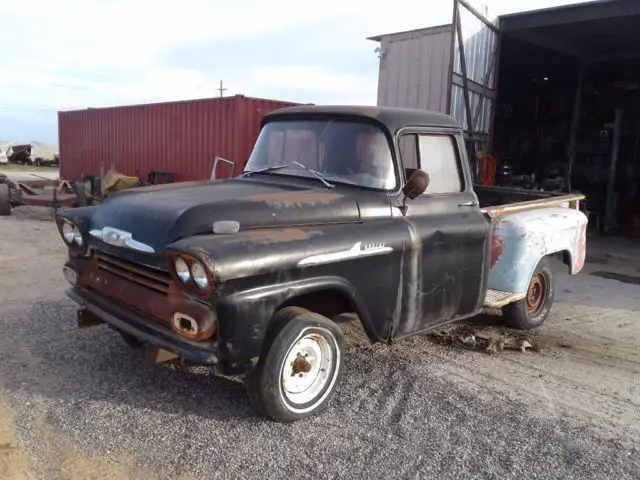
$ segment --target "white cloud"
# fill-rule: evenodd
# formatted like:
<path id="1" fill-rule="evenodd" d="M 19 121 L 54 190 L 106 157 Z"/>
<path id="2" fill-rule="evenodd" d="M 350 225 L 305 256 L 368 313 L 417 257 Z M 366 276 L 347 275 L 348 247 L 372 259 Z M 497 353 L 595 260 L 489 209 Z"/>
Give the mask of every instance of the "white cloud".
<path id="1" fill-rule="evenodd" d="M 0 37 L 2 60 L 0 67 L 0 128 L 8 114 L 16 111 L 24 118 L 31 112 L 50 110 L 55 124 L 55 110 L 200 97 L 214 94 L 219 80 L 223 76 L 229 89 L 226 94 L 244 93 L 248 95 L 316 102 L 320 99 L 330 102 L 375 103 L 377 59 L 373 52 L 375 45 L 366 40 L 367 36 L 451 22 L 452 1 L 398 0 L 392 4 L 362 0 L 328 0 L 318 3 L 287 0 L 227 2 L 206 0 L 184 0 L 177 2 L 142 0 L 16 0 L 3 3 L 3 19 Z M 224 40 L 227 46 L 232 39 L 255 41 L 255 50 L 263 58 L 273 58 L 269 65 L 247 65 L 240 71 L 221 64 L 211 68 L 175 68 L 161 60 L 166 51 L 177 46 L 193 44 L 210 45 L 211 55 L 216 56 L 216 44 Z M 347 54 L 366 59 L 362 73 L 342 72 L 339 66 L 316 66 L 312 53 L 300 64 L 283 63 L 277 60 L 282 53 L 262 47 L 261 36 L 299 28 L 327 32 L 313 43 L 313 52 Z M 555 5 L 556 0 L 487 0 L 494 14 Z M 292 36 L 287 48 L 294 50 L 304 43 Z"/>

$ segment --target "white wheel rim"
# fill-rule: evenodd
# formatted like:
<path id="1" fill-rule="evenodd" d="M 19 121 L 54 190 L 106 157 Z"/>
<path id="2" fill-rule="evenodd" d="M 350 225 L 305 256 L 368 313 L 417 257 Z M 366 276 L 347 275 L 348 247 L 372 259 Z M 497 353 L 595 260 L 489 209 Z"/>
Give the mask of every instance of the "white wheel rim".
<path id="1" fill-rule="evenodd" d="M 281 392 L 286 405 L 291 411 L 302 413 L 312 410 L 323 401 L 330 392 L 338 374 L 337 361 L 340 354 L 337 344 L 333 336 L 329 331 L 317 328 L 326 334 L 302 332 L 288 351 L 282 366 L 281 375 Z"/>

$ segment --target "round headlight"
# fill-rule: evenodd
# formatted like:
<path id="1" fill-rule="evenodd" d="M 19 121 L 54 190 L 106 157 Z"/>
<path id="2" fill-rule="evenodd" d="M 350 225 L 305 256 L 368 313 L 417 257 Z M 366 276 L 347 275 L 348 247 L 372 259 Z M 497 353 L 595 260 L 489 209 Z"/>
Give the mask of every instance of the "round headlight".
<path id="1" fill-rule="evenodd" d="M 186 283 L 190 280 L 190 273 L 189 268 L 187 264 L 180 256 L 175 259 L 174 266 L 176 271 L 176 275 L 177 275 L 181 282 Z"/>
<path id="2" fill-rule="evenodd" d="M 74 226 L 69 223 L 65 222 L 62 226 L 62 234 L 64 239 L 66 243 L 71 244 L 74 240 L 75 236 L 75 232 L 76 230 Z"/>
<path id="3" fill-rule="evenodd" d="M 199 262 L 195 261 L 192 265 L 191 272 L 194 282 L 198 288 L 202 290 L 207 289 L 209 282 L 204 266 Z"/>
<path id="4" fill-rule="evenodd" d="M 78 227 L 74 227 L 73 230 L 73 235 L 74 235 L 73 239 L 79 247 L 82 247 L 83 243 L 83 238 L 80 232 L 77 228 Z"/>

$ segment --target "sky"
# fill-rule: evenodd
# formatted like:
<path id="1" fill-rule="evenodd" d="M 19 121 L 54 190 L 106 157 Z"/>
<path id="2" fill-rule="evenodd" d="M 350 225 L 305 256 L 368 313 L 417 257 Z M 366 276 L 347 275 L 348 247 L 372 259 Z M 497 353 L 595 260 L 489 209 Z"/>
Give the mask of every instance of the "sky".
<path id="1" fill-rule="evenodd" d="M 19 0 L 3 0 L 0 37 L 0 139 L 19 142 L 39 141 L 57 143 L 57 112 L 61 110 L 178 100 L 218 96 L 219 81 L 224 80 L 225 95 L 243 94 L 249 96 L 309 103 L 376 104 L 378 59 L 374 50 L 377 44 L 365 39 L 374 35 L 451 23 L 453 0 L 397 0 L 390 2 L 367 0 L 324 0 L 320 3 L 288 0 L 245 0 L 232 2 L 223 0 Z M 551 0 L 485 0 L 490 16 L 578 2 Z"/>

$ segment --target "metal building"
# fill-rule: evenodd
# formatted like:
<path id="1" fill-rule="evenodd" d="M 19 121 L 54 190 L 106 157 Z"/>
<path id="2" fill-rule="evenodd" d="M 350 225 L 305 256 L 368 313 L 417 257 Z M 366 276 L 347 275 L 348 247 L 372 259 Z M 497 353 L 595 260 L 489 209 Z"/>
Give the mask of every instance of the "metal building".
<path id="1" fill-rule="evenodd" d="M 476 141 L 487 144 L 490 139 L 495 96 L 495 59 L 498 42 L 498 31 L 496 25 L 487 19 L 487 11 L 480 12 L 464 0 L 454 0 L 454 12 L 452 24 L 404 32 L 374 36 L 368 38 L 381 43 L 377 50 L 380 58 L 378 91 L 378 105 L 426 109 L 450 114 L 460 122 Z"/>
<path id="2" fill-rule="evenodd" d="M 374 37 L 369 39 L 381 42 L 378 52 L 380 57 L 377 105 L 415 108 L 447 112 L 447 103 L 449 83 L 449 67 L 451 54 L 452 24 Z"/>
<path id="3" fill-rule="evenodd" d="M 592 216 L 605 218 L 605 230 L 625 229 L 640 232 L 640 69 L 640 0 L 597 0 L 506 15 L 491 20 L 486 13 L 470 5 L 470 0 L 453 0 L 452 25 L 370 37 L 380 44 L 378 50 L 380 58 L 378 105 L 429 109 L 452 114 L 465 128 L 470 162 L 476 163 L 476 153 L 482 151 L 496 158 L 511 184 L 539 189 L 543 180 L 562 181 L 562 189 L 582 191 L 588 197 Z M 474 170 L 479 181 L 481 167 L 477 163 Z"/>

